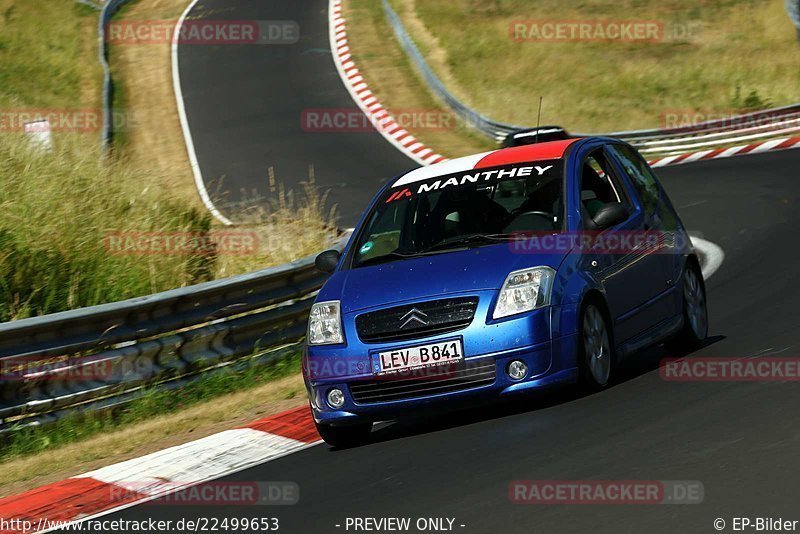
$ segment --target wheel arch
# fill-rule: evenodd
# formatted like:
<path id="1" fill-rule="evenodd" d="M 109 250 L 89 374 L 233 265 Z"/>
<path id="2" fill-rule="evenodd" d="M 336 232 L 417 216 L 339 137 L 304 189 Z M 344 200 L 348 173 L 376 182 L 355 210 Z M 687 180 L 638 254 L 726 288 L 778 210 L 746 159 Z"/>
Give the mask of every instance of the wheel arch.
<path id="1" fill-rule="evenodd" d="M 581 334 L 582 323 L 581 319 L 584 309 L 589 303 L 593 303 L 597 305 L 606 321 L 609 334 L 611 338 L 611 343 L 614 354 L 614 361 L 617 361 L 619 357 L 619 351 L 616 345 L 615 324 L 605 297 L 604 293 L 597 288 L 591 287 L 584 292 L 578 307 L 578 316 L 577 333 Z M 578 342 L 581 343 L 580 339 Z"/>
<path id="2" fill-rule="evenodd" d="M 705 287 L 705 280 L 702 274 L 702 266 L 698 256 L 694 251 L 688 254 L 684 263 L 684 269 L 689 265 L 693 265 L 698 271 L 701 274 L 700 279 Z"/>

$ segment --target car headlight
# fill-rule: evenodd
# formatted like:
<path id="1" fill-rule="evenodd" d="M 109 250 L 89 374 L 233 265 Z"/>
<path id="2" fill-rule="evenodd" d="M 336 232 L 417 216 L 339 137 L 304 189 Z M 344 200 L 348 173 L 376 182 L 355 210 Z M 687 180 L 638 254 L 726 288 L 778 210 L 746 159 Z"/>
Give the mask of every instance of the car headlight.
<path id="1" fill-rule="evenodd" d="M 544 307 L 550 305 L 550 297 L 555 271 L 548 267 L 534 267 L 511 272 L 507 277 L 500 291 L 499 297 L 492 318 L 496 319 Z"/>
<path id="2" fill-rule="evenodd" d="M 309 344 L 313 345 L 334 344 L 343 342 L 340 308 L 340 301 L 327 301 L 323 302 L 315 303 L 312 307 L 309 318 L 307 339 Z"/>

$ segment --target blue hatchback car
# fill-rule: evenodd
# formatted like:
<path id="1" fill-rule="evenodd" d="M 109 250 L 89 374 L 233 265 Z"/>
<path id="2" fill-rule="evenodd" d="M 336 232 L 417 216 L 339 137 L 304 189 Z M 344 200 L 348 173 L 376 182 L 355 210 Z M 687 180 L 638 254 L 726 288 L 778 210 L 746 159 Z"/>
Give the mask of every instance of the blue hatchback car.
<path id="1" fill-rule="evenodd" d="M 699 261 L 678 215 L 646 161 L 630 145 L 612 138 L 570 138 L 502 149 L 448 161 L 410 171 L 387 184 L 372 201 L 343 251 L 325 251 L 317 257 L 317 267 L 332 274 L 320 292 L 310 314 L 303 368 L 313 416 L 323 440 L 335 446 L 354 445 L 368 436 L 373 422 L 396 419 L 441 408 L 461 407 L 475 400 L 507 396 L 557 384 L 581 381 L 594 390 L 608 386 L 618 360 L 648 345 L 664 341 L 683 349 L 699 345 L 707 334 L 706 296 Z"/>

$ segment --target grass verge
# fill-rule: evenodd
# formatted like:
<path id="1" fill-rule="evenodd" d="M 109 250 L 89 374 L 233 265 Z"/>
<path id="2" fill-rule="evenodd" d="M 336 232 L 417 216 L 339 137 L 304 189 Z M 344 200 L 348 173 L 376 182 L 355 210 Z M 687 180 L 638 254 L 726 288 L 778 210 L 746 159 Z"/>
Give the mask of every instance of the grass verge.
<path id="1" fill-rule="evenodd" d="M 558 0 L 543 0 L 532 4 L 525 0 L 459 0 L 451 2 L 432 0 L 392 0 L 407 27 L 437 72 L 467 104 L 497 120 L 519 124 L 535 124 L 539 94 L 544 97 L 543 122 L 560 124 L 574 131 L 601 131 L 664 126 L 665 118 L 676 111 L 725 114 L 796 102 L 800 85 L 800 52 L 793 27 L 784 10 L 782 0 L 734 0 L 699 4 L 691 0 L 600 0 L 567 4 Z M 514 22 L 576 21 L 633 21 L 654 21 L 663 25 L 665 37 L 654 42 L 634 41 L 537 41 L 512 39 Z"/>
<path id="2" fill-rule="evenodd" d="M 388 110 L 398 117 L 404 112 L 411 112 L 411 116 L 420 116 L 429 111 L 438 116 L 449 113 L 428 92 L 424 83 L 414 70 L 395 38 L 385 19 L 380 1 L 370 0 L 350 0 L 344 3 L 344 15 L 347 21 L 348 39 L 354 61 L 372 92 Z M 445 128 L 433 120 L 428 128 L 423 120 L 423 125 L 399 122 L 424 144 L 447 157 L 452 157 L 494 149 L 495 144 L 476 133 L 464 127 L 454 119 L 446 122 Z"/>
<path id="3" fill-rule="evenodd" d="M 96 468 L 206 436 L 307 402 L 301 377 L 299 355 L 295 354 L 269 366 L 252 366 L 237 370 L 230 370 L 202 378 L 186 387 L 173 391 L 150 391 L 124 408 L 111 413 L 74 416 L 40 429 L 23 429 L 6 436 L 0 454 L 0 494 L 8 495 Z"/>
<path id="4" fill-rule="evenodd" d="M 287 262 L 321 250 L 332 242 L 337 232 L 324 210 L 324 200 L 309 183 L 299 195 L 282 193 L 272 209 L 251 213 L 249 227 L 234 230 L 256 235 L 252 248 L 197 249 L 160 246 L 174 235 L 213 241 L 224 237 L 226 231 L 212 227 L 211 214 L 174 194 L 158 176 L 110 158 L 99 165 L 100 151 L 74 138 L 61 137 L 52 151 L 36 150 L 20 135 L 0 137 L 0 322 L 136 297 Z"/>
<path id="5" fill-rule="evenodd" d="M 0 0 L 0 108 L 6 111 L 44 109 L 76 109 L 97 111 L 100 106 L 100 85 L 102 81 L 102 71 L 97 60 L 97 21 L 98 11 L 73 1 L 53 0 Z M 90 133 L 93 139 L 99 139 L 99 131 Z M 7 135 L 7 130 L 3 129 L 0 134 Z"/>
<path id="6" fill-rule="evenodd" d="M 110 232 L 142 231 L 207 233 L 210 228 L 210 216 L 201 210 L 183 205 L 165 190 L 152 182 L 149 175 L 110 161 L 99 165 L 99 150 L 88 147 L 79 141 L 60 138 L 55 149 L 48 152 L 34 149 L 20 136 L 0 135 L 0 322 L 129 298 L 207 280 L 213 277 L 216 268 L 214 256 L 194 253 L 133 255 L 121 254 L 107 245 Z"/>
<path id="7" fill-rule="evenodd" d="M 167 42 L 141 44 L 131 41 L 123 41 L 109 45 L 111 73 L 115 83 L 114 108 L 118 110 L 118 115 L 127 119 L 115 131 L 115 149 L 129 164 L 161 176 L 169 187 L 186 203 L 202 207 L 189 163 L 177 109 L 173 87 L 171 56 L 171 44 Z M 188 4 L 188 0 L 136 0 L 124 4 L 114 18 L 114 23 L 121 23 L 141 21 L 176 21 Z"/>

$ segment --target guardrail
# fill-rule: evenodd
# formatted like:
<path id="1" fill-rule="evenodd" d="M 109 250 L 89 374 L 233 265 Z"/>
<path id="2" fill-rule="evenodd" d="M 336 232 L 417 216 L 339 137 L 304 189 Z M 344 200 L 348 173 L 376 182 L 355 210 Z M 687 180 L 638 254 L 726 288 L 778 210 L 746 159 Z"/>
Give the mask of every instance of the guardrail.
<path id="1" fill-rule="evenodd" d="M 77 410 L 92 410 L 120 405 L 134 399 L 148 387 L 170 388 L 184 384 L 199 375 L 244 362 L 266 363 L 283 354 L 304 338 L 307 318 L 316 292 L 328 277 L 315 269 L 313 255 L 288 264 L 251 273 L 129 300 L 0 324 L 0 432 L 27 425 L 45 423 Z M 344 238 L 334 245 L 341 250 L 345 243 Z"/>
<path id="2" fill-rule="evenodd" d="M 601 134 L 622 139 L 633 145 L 646 157 L 662 157 L 700 150 L 719 148 L 741 143 L 749 143 L 796 135 L 800 130 L 800 103 L 787 106 L 752 112 L 723 119 L 704 122 L 679 128 L 614 132 Z"/>
<path id="3" fill-rule="evenodd" d="M 110 147 L 113 135 L 113 118 L 112 114 L 113 86 L 108 59 L 108 49 L 106 35 L 106 28 L 112 17 L 127 0 L 109 0 L 103 5 L 98 22 L 99 58 L 103 72 L 103 85 L 102 96 L 103 116 L 101 134 L 101 148 L 106 149 Z"/>
<path id="4" fill-rule="evenodd" d="M 666 157 L 691 151 L 723 147 L 742 142 L 763 141 L 800 132 L 800 103 L 790 106 L 753 112 L 720 120 L 710 121 L 679 128 L 629 131 L 596 134 L 575 134 L 580 135 L 603 135 L 620 138 L 634 145 L 647 157 Z M 500 141 L 513 131 L 532 127 L 508 124 L 495 121 L 468 107 L 451 94 L 427 63 L 388 0 L 382 0 L 385 16 L 401 47 L 422 76 L 432 93 L 446 105 L 460 119 L 466 124 L 493 140 Z M 800 29 L 800 0 L 787 0 L 787 8 Z"/>
<path id="5" fill-rule="evenodd" d="M 99 11 L 102 11 L 103 7 L 104 7 L 102 3 L 96 3 L 95 1 L 91 0 L 75 0 L 75 2 L 86 6 L 90 7 Z"/>
<path id="6" fill-rule="evenodd" d="M 797 29 L 797 37 L 800 42 L 800 0 L 785 0 L 785 4 L 787 12 L 790 18 L 794 24 Z"/>

